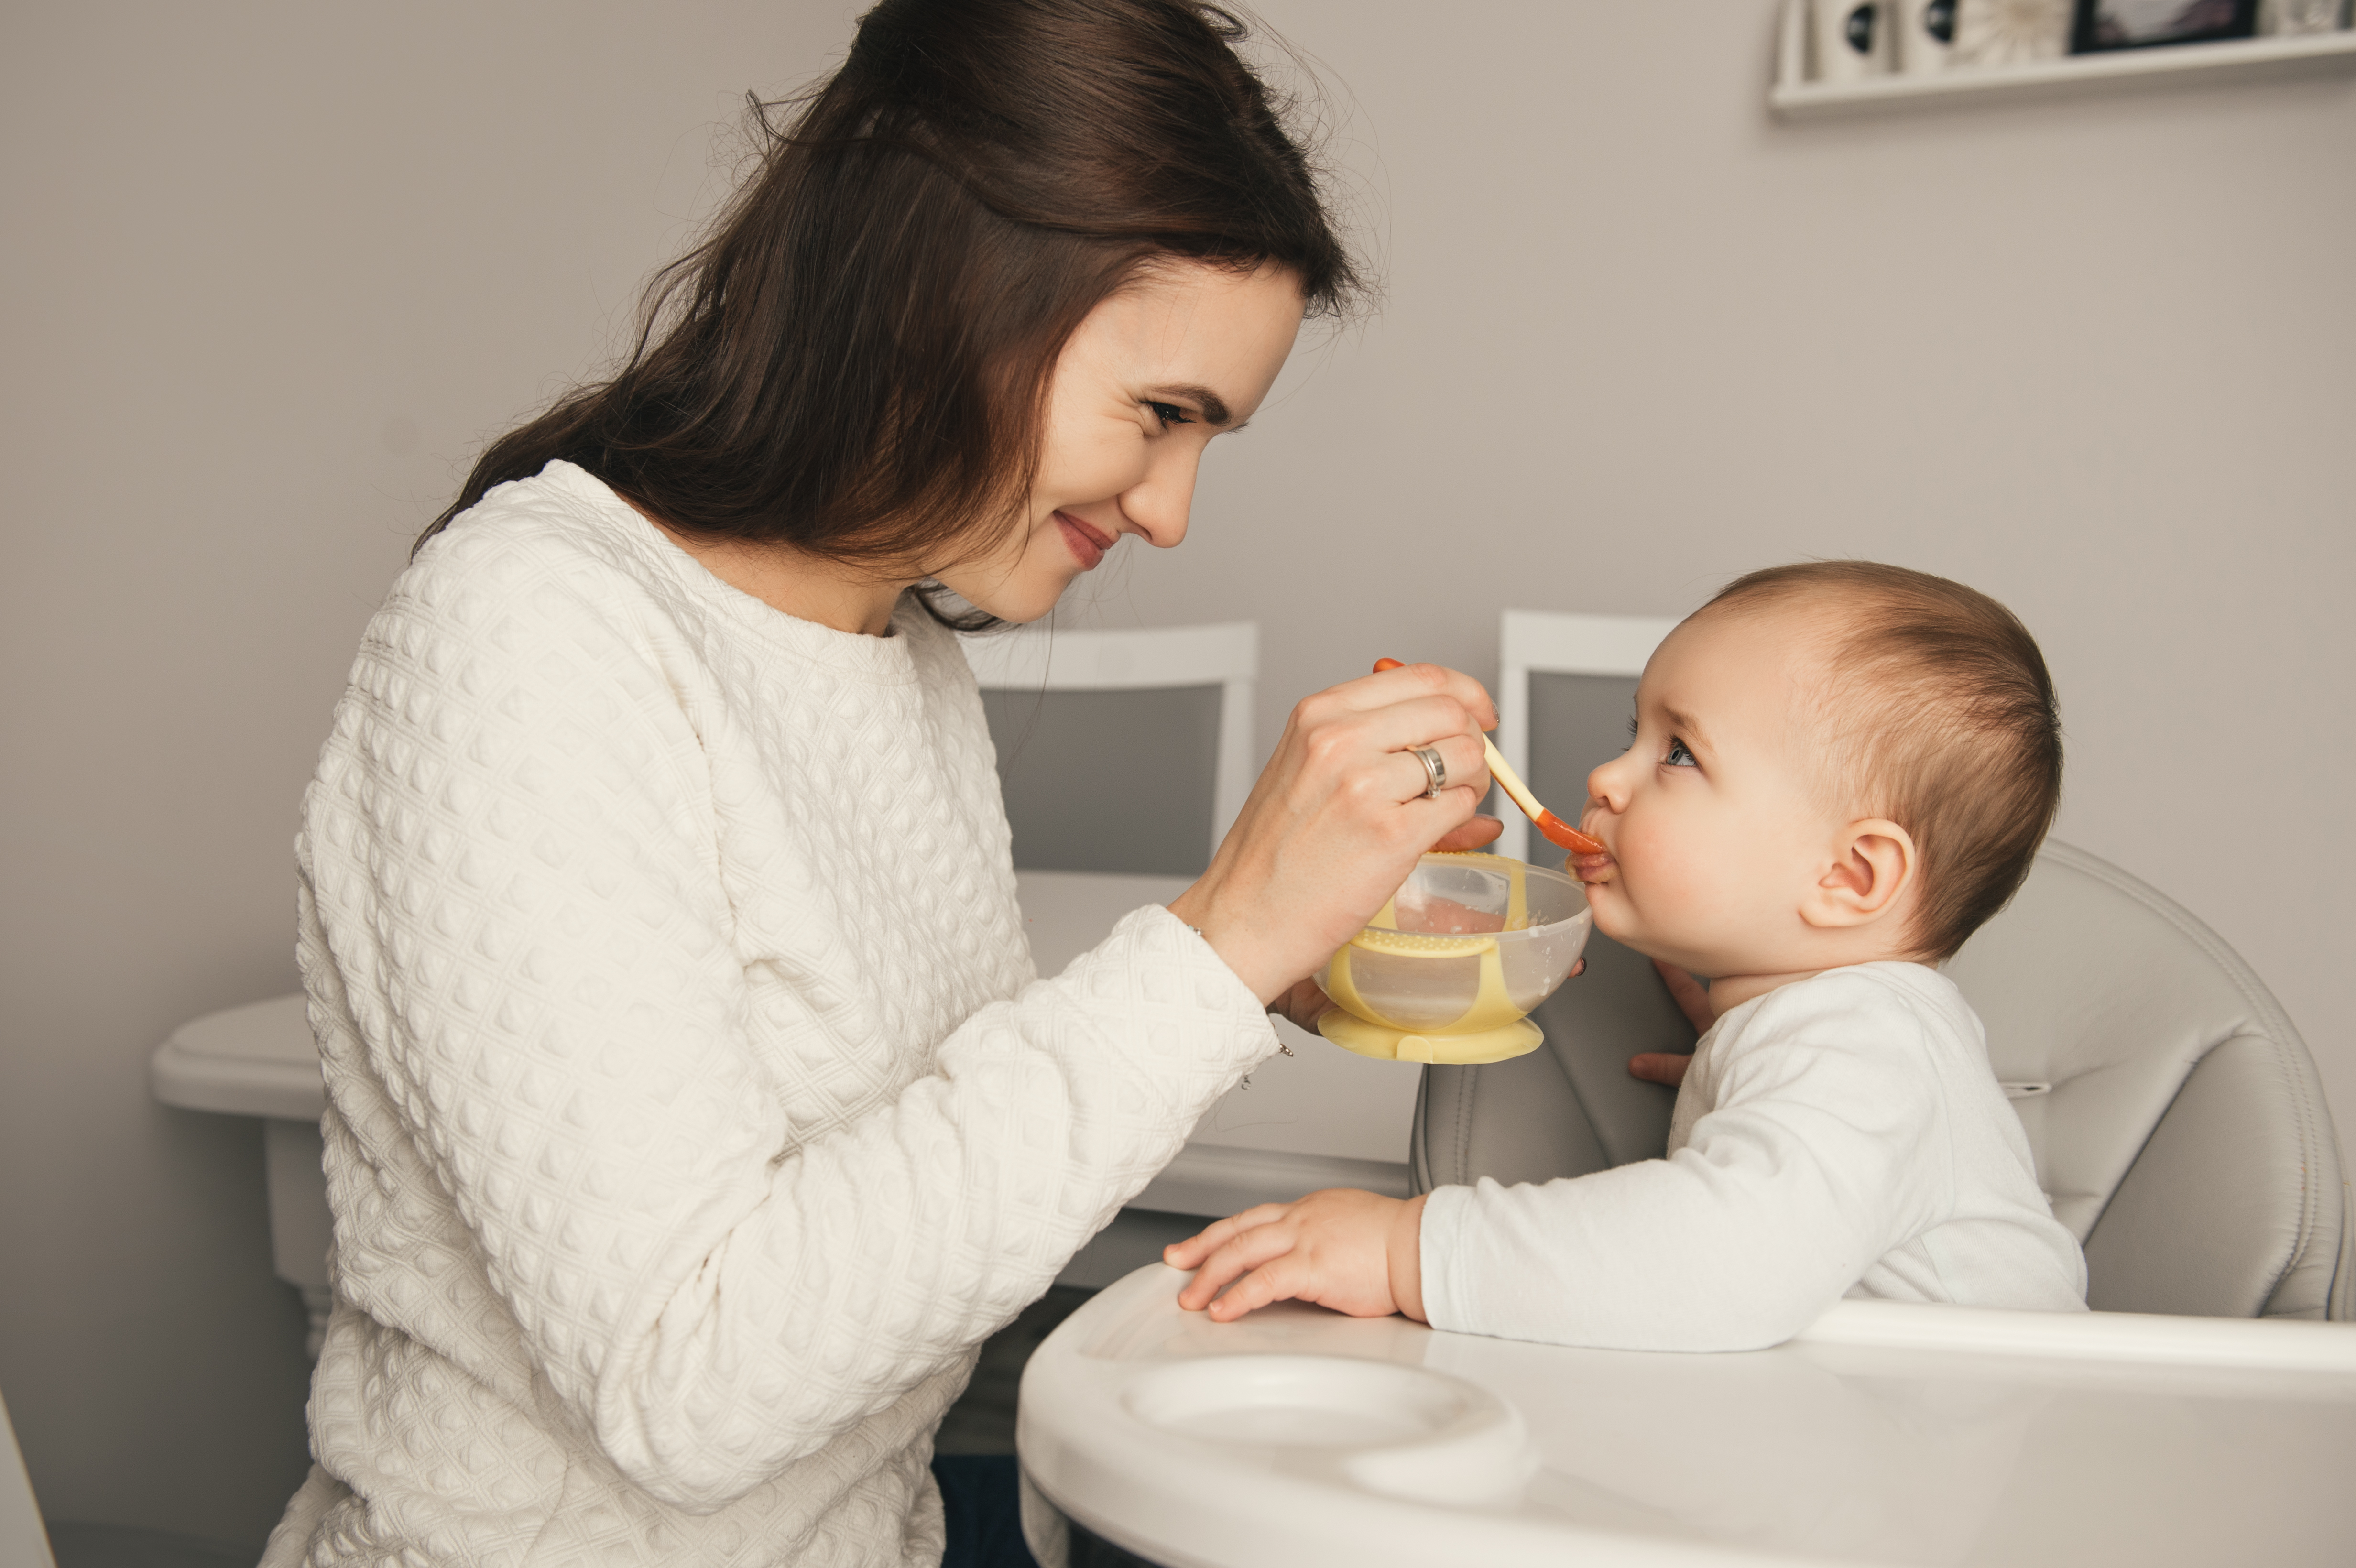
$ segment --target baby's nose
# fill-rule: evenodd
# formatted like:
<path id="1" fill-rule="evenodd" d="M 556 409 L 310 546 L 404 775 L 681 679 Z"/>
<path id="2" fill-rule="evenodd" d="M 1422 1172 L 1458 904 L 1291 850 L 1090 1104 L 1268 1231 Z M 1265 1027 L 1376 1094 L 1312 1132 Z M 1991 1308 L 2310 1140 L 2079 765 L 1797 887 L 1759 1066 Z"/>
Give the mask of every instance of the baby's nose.
<path id="1" fill-rule="evenodd" d="M 1626 760 L 1624 752 L 1622 757 L 1598 766 L 1590 773 L 1587 779 L 1588 803 L 1616 812 L 1623 808 L 1626 796 L 1625 786 L 1620 776 L 1620 764 Z"/>

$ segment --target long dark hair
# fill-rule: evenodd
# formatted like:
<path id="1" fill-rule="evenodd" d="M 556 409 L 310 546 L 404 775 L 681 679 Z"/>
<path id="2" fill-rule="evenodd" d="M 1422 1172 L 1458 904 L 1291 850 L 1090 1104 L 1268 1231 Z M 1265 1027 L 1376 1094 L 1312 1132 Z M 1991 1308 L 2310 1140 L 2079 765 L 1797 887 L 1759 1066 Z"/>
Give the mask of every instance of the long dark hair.
<path id="1" fill-rule="evenodd" d="M 1016 524 L 1035 471 L 1048 383 L 1060 348 L 1088 311 L 1155 258 L 1176 257 L 1247 272 L 1274 262 L 1296 275 L 1312 315 L 1344 307 L 1359 282 L 1280 105 L 1235 49 L 1247 32 L 1233 13 L 1198 0 L 885 0 L 863 16 L 845 65 L 816 89 L 787 102 L 751 104 L 762 160 L 697 249 L 656 274 L 646 293 L 637 347 L 613 379 L 577 390 L 486 449 L 455 502 L 420 537 L 420 546 L 494 486 L 566 458 L 667 523 L 694 537 L 771 540 L 884 572 L 921 571 L 942 551 L 986 549 Z"/>

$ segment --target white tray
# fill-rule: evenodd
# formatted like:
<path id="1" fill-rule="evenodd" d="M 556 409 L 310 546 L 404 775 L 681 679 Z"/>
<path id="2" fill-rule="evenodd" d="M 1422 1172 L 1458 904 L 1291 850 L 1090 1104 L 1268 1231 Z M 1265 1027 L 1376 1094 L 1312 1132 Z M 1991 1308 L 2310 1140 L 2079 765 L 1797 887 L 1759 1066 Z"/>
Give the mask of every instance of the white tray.
<path id="1" fill-rule="evenodd" d="M 1174 1306 L 1182 1274 L 1156 1265 L 1130 1275 L 1075 1313 L 1035 1353 L 1023 1381 L 1018 1435 L 1035 1552 L 1056 1568 L 1058 1509 L 1105 1538 L 1170 1568 L 1430 1565 L 1837 1563 L 2067 1565 L 2348 1563 L 2356 1541 L 2356 1493 L 2344 1476 L 2356 1446 L 2356 1326 L 2094 1314 L 2064 1316 L 1842 1302 L 1794 1342 L 1748 1355 L 1685 1355 L 1579 1350 L 1436 1333 L 1403 1319 L 1357 1320 L 1289 1303 L 1223 1327 Z"/>

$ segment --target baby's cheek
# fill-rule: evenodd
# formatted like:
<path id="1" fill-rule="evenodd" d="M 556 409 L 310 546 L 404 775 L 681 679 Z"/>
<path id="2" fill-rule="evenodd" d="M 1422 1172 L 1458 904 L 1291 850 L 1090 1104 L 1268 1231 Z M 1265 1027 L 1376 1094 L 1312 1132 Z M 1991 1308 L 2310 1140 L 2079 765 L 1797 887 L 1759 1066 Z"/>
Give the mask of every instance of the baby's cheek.
<path id="1" fill-rule="evenodd" d="M 1655 918 L 1674 917 L 1689 912 L 1707 900 L 1712 882 L 1710 856 L 1697 847 L 1692 835 L 1646 830 L 1622 837 L 1618 856 L 1623 874 L 1623 893 L 1639 910 Z"/>

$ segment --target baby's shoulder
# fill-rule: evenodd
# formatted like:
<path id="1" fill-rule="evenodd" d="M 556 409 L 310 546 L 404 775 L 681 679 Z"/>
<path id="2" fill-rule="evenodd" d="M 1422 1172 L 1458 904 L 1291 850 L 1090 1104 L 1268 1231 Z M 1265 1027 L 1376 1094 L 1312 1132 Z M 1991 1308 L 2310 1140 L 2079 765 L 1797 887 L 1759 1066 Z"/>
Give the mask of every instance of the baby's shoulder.
<path id="1" fill-rule="evenodd" d="M 1779 987 L 1756 1000 L 1752 1028 L 1774 1030 L 1847 1020 L 1875 1025 L 1944 1029 L 1976 1024 L 1975 1015 L 1951 980 L 1928 965 L 1904 962 L 1879 962 L 1834 969 Z"/>
<path id="2" fill-rule="evenodd" d="M 1779 987 L 1727 1016 L 1716 1031 L 1714 1056 L 1729 1070 L 1746 1059 L 1762 1065 L 1775 1061 L 1774 1077 L 1828 1072 L 1915 1078 L 1933 1063 L 1981 1047 L 1979 1023 L 1951 982 L 1928 966 L 1913 964 L 1879 963 L 1832 970 Z"/>

